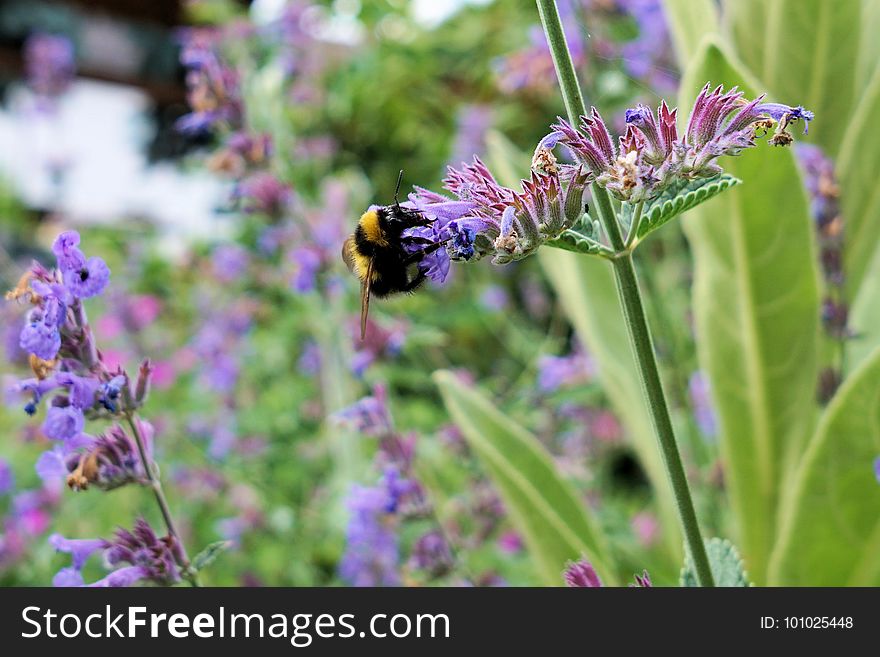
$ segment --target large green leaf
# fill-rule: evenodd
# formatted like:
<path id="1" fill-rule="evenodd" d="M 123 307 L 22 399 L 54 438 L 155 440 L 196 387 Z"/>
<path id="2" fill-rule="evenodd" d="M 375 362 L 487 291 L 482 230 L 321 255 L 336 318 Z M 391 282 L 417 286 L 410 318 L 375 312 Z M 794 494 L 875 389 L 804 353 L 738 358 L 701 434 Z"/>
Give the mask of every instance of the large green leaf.
<path id="1" fill-rule="evenodd" d="M 859 55 L 859 24 L 862 4 L 854 0 L 728 0 L 724 5 L 726 18 L 730 21 L 730 32 L 738 54 L 765 87 L 754 91 L 767 91 L 774 100 L 792 105 L 803 105 L 817 114 L 811 137 L 833 155 L 837 152 L 846 128 L 846 122 L 857 100 L 854 89 L 856 63 Z"/>
<path id="2" fill-rule="evenodd" d="M 880 41 L 877 37 L 880 32 L 880 3 L 875 0 L 862 0 L 861 29 L 861 35 L 859 51 L 854 83 L 855 87 L 855 97 L 859 98 L 865 86 L 871 79 L 880 62 Z"/>
<path id="3" fill-rule="evenodd" d="M 719 33 L 718 14 L 714 0 L 663 0 L 664 13 L 671 32 L 672 39 L 679 64 L 683 69 L 697 52 L 701 42 L 706 35 Z"/>
<path id="4" fill-rule="evenodd" d="M 655 490 L 670 551 L 677 557 L 681 544 L 671 487 L 663 466 L 629 342 L 610 264 L 601 259 L 563 252 L 539 251 L 539 259 L 565 311 L 581 340 L 597 363 L 597 368 L 602 386 L 626 428 L 641 462 Z"/>
<path id="5" fill-rule="evenodd" d="M 846 381 L 827 408 L 809 445 L 782 509 L 779 540 L 773 555 L 770 572 L 770 582 L 777 585 L 842 586 L 880 586 L 880 487 L 873 471 L 873 464 L 880 451 L 880 350 L 878 350 Z"/>
<path id="6" fill-rule="evenodd" d="M 850 372 L 856 369 L 880 344 L 880 249 L 878 249 L 868 270 L 849 315 L 849 327 L 856 336 L 851 340 L 847 341 L 845 362 L 846 368 Z"/>
<path id="7" fill-rule="evenodd" d="M 737 543 L 742 548 L 747 567 L 756 584 L 764 583 L 767 561 L 773 542 L 780 489 L 810 431 L 813 415 L 819 323 L 819 310 L 813 227 L 792 151 L 761 146 L 736 158 L 726 158 L 720 163 L 744 183 L 688 214 L 683 222 L 695 255 L 694 306 L 700 364 L 708 375 L 718 419 L 725 474 L 740 535 Z M 682 85 L 681 106 L 689 106 L 705 81 L 739 87 L 752 94 L 754 85 L 717 45 L 708 43 L 686 73 Z"/>
<path id="8" fill-rule="evenodd" d="M 438 371 L 434 376 L 448 411 L 499 492 L 511 520 L 522 535 L 544 583 L 548 585 L 561 585 L 565 562 L 586 555 L 605 582 L 615 583 L 616 575 L 604 536 L 588 513 L 586 506 L 569 483 L 560 476 L 548 454 L 536 438 L 503 414 L 479 391 L 465 384 L 450 371 Z"/>
<path id="9" fill-rule="evenodd" d="M 875 71 L 867 90 L 847 127 L 847 134 L 838 157 L 838 176 L 842 194 L 841 201 L 844 220 L 846 246 L 845 259 L 848 292 L 854 295 L 858 293 L 868 267 L 877 249 L 880 233 L 880 185 L 876 184 L 880 168 L 880 144 L 874 124 L 880 111 L 880 66 Z"/>

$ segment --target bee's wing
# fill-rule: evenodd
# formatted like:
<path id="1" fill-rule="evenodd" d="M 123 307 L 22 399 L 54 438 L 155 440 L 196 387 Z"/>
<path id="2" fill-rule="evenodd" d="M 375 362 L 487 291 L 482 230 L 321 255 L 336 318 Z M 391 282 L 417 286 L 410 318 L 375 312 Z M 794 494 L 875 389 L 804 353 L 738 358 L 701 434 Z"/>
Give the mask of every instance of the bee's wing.
<path id="1" fill-rule="evenodd" d="M 373 265 L 373 259 L 370 257 L 365 278 L 362 280 L 361 289 L 361 310 L 360 333 L 361 341 L 365 338 L 367 320 L 370 300 L 370 287 L 372 279 Z"/>
<path id="2" fill-rule="evenodd" d="M 355 268 L 353 252 L 354 254 L 355 240 L 354 235 L 349 236 L 343 244 L 342 251 L 342 258 L 349 270 L 354 273 L 354 266 Z"/>

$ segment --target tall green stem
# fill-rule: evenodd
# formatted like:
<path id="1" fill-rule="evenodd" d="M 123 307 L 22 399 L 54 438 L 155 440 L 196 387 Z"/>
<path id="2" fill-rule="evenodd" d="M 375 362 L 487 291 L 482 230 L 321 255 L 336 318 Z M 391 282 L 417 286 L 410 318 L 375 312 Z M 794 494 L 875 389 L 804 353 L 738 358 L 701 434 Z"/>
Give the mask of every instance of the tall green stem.
<path id="1" fill-rule="evenodd" d="M 697 580 L 701 586 L 714 586 L 714 582 L 673 428 L 660 376 L 631 253 L 625 244 L 607 190 L 594 184 L 591 189 L 592 197 L 609 242 L 615 253 L 612 260 L 616 283 L 633 352 L 641 377 L 642 385 L 649 408 L 664 464 L 673 489 L 679 516 L 688 550 L 692 559 Z M 573 125 L 577 125 L 578 117 L 587 113 L 565 37 L 555 0 L 536 0 L 539 13 L 554 62 L 569 120 Z"/>

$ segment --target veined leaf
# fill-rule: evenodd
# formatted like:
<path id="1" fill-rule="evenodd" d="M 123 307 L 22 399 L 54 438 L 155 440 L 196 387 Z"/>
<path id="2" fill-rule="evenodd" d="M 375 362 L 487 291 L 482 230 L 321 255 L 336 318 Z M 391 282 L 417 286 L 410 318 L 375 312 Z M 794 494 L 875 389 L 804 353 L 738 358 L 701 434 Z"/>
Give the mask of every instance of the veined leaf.
<path id="1" fill-rule="evenodd" d="M 658 197 L 646 203 L 644 207 L 637 237 L 639 241 L 652 232 L 658 229 L 680 214 L 706 201 L 725 190 L 740 183 L 738 179 L 727 174 L 723 174 L 715 178 L 709 179 L 699 179 L 683 182 L 669 187 Z"/>
<path id="2" fill-rule="evenodd" d="M 706 542 L 706 549 L 715 585 L 719 587 L 746 587 L 750 586 L 741 557 L 735 547 L 726 539 L 713 538 Z M 697 587 L 698 585 L 692 562 L 688 556 L 682 570 L 680 579 L 681 587 Z"/>
<path id="3" fill-rule="evenodd" d="M 561 478 L 547 452 L 535 437 L 504 415 L 479 391 L 467 385 L 447 371 L 438 371 L 434 376 L 448 411 L 499 492 L 513 524 L 522 535 L 544 583 L 551 586 L 562 584 L 562 572 L 568 560 L 576 560 L 584 553 L 605 582 L 616 582 L 616 575 L 604 536 L 571 485 Z"/>
<path id="4" fill-rule="evenodd" d="M 859 293 L 871 260 L 877 252 L 880 235 L 880 185 L 876 184 L 880 168 L 880 146 L 873 123 L 880 112 L 880 66 L 878 66 L 866 91 L 848 126 L 846 138 L 840 150 L 837 173 L 842 194 L 841 203 L 845 226 L 846 249 L 844 253 L 848 292 L 855 296 Z"/>
<path id="5" fill-rule="evenodd" d="M 738 157 L 722 159 L 721 165 L 745 183 L 688 214 L 683 223 L 695 255 L 694 307 L 700 364 L 707 374 L 719 423 L 721 450 L 739 535 L 738 542 L 754 582 L 764 584 L 767 561 L 774 541 L 780 493 L 813 425 L 819 326 L 818 280 L 812 222 L 792 151 L 761 146 Z M 679 106 L 687 107 L 707 80 L 730 87 L 737 84 L 749 94 L 754 92 L 753 83 L 719 46 L 709 42 L 685 74 Z"/>
<path id="6" fill-rule="evenodd" d="M 753 91 L 765 91 L 776 101 L 792 105 L 802 105 L 816 113 L 809 140 L 821 145 L 832 157 L 836 154 L 844 135 L 849 118 L 858 99 L 854 91 L 855 72 L 860 40 L 857 28 L 862 10 L 861 3 L 856 1 L 824 0 L 729 0 L 724 3 L 724 16 L 729 19 L 732 39 L 738 55 L 765 87 Z"/>
<path id="7" fill-rule="evenodd" d="M 697 52 L 701 42 L 706 35 L 719 33 L 718 14 L 715 4 L 712 0 L 663 0 L 663 9 L 671 34 L 674 47 L 680 67 L 684 69 L 687 64 Z"/>
<path id="8" fill-rule="evenodd" d="M 581 221 L 570 229 L 566 230 L 555 239 L 546 241 L 545 245 L 551 247 L 588 255 L 599 255 L 608 251 L 596 239 L 599 232 L 592 229 L 593 222 L 589 215 L 585 215 Z"/>
<path id="9" fill-rule="evenodd" d="M 770 583 L 776 585 L 840 586 L 880 586 L 880 486 L 873 470 L 874 461 L 880 453 L 880 350 L 876 350 L 862 366 L 847 379 L 824 412 L 818 428 L 809 445 L 782 509 L 779 540 L 774 552 L 770 572 Z"/>

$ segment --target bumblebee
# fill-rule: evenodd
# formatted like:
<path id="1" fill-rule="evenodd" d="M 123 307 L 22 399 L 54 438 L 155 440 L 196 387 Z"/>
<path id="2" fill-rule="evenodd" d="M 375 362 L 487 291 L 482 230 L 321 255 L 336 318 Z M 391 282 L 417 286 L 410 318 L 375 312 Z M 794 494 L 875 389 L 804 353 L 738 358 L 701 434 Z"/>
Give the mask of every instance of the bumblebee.
<path id="1" fill-rule="evenodd" d="M 434 222 L 418 210 L 402 207 L 397 198 L 403 174 L 401 170 L 392 205 L 371 207 L 360 217 L 356 230 L 345 241 L 342 248 L 342 257 L 351 272 L 355 274 L 361 282 L 361 300 L 360 337 L 364 339 L 371 295 L 381 298 L 400 292 L 414 292 L 424 281 L 427 275 L 418 267 L 422 260 L 445 243 L 416 236 L 403 236 L 404 231 L 410 228 L 427 226 Z"/>

